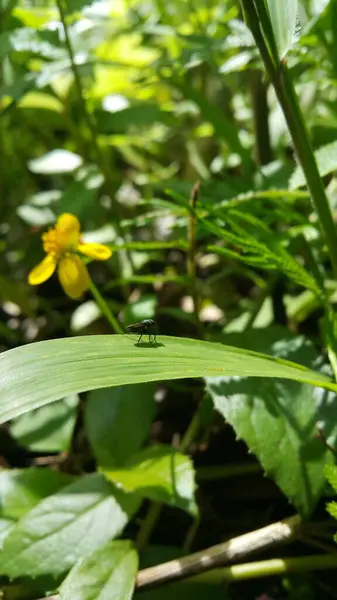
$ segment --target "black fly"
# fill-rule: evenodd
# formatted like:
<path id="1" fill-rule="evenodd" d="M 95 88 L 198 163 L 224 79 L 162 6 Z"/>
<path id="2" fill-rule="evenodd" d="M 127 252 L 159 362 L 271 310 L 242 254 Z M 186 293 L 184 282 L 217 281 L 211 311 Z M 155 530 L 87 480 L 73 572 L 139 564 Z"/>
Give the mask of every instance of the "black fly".
<path id="1" fill-rule="evenodd" d="M 149 342 L 157 344 L 156 340 L 157 330 L 155 321 L 152 319 L 145 319 L 143 321 L 129 325 L 125 328 L 131 333 L 135 333 L 140 334 L 137 344 L 138 346 L 143 335 L 149 335 Z"/>

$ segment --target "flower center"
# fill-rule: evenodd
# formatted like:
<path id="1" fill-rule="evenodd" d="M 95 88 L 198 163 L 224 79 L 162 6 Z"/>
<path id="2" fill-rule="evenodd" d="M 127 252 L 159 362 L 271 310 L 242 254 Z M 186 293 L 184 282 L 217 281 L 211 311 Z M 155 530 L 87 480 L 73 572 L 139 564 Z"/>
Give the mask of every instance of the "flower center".
<path id="1" fill-rule="evenodd" d="M 68 231 L 62 231 L 57 227 L 51 229 L 47 232 L 42 235 L 43 247 L 44 251 L 48 254 L 52 254 L 57 260 L 63 255 L 70 252 L 76 252 L 77 247 L 79 242 L 79 235 L 72 232 L 72 234 Z"/>

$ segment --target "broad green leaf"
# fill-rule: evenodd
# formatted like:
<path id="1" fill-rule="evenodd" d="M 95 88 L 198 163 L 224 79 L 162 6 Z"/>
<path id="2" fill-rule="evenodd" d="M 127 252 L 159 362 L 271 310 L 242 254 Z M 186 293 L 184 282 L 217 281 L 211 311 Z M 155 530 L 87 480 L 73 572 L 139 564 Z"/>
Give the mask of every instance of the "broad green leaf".
<path id="1" fill-rule="evenodd" d="M 62 584 L 60 588 L 60 600 L 131 600 L 133 593 L 138 567 L 138 556 L 136 551 L 130 541 L 113 541 L 108 543 L 94 552 L 90 556 L 79 561 L 72 570 Z"/>
<path id="2" fill-rule="evenodd" d="M 85 408 L 85 417 L 86 431 L 97 461 L 102 468 L 119 467 L 133 454 L 138 451 L 148 434 L 155 412 L 155 403 L 154 398 L 155 384 L 147 383 L 109 388 L 90 391 Z"/>
<path id="3" fill-rule="evenodd" d="M 254 380 L 241 377 L 207 379 L 207 387 L 217 409 L 234 428 L 238 437 L 243 439 L 251 450 L 258 458 L 267 474 L 271 476 L 300 513 L 306 517 L 312 512 L 324 489 L 325 483 L 323 470 L 324 464 L 331 462 L 331 453 L 317 435 L 316 424 L 319 421 L 327 438 L 332 442 L 337 436 L 337 398 L 335 393 L 309 386 L 303 383 L 259 378 Z M 282 358 L 298 360 L 307 365 L 317 364 L 318 358 L 313 346 L 301 336 L 294 336 L 281 327 L 272 327 L 264 330 L 252 331 L 245 334 L 234 334 L 226 338 L 229 342 L 238 344 L 242 343 L 258 350 L 266 350 Z"/>
<path id="4" fill-rule="evenodd" d="M 0 518 L 0 550 L 2 550 L 3 545 L 4 541 L 8 535 L 15 522 L 12 520 L 8 519 Z"/>
<path id="5" fill-rule="evenodd" d="M 277 46 L 279 57 L 281 59 L 285 56 L 287 52 L 291 47 L 295 33 L 297 13 L 297 0 L 267 0 L 268 8 L 274 34 L 275 41 Z"/>
<path id="6" fill-rule="evenodd" d="M 61 149 L 56 149 L 38 158 L 30 160 L 28 164 L 29 169 L 34 173 L 48 175 L 67 173 L 72 172 L 82 165 L 82 158 L 78 155 L 67 150 Z"/>
<path id="7" fill-rule="evenodd" d="M 337 170 L 337 141 L 328 144 L 321 147 L 315 152 L 315 156 L 319 172 L 322 177 L 336 170 Z M 299 166 L 297 166 L 290 178 L 289 183 L 290 189 L 293 190 L 306 185 L 306 180 L 302 168 Z"/>
<path id="8" fill-rule="evenodd" d="M 35 576 L 47 574 L 59 575 L 68 570 L 80 559 L 89 555 L 105 543 L 120 533 L 139 506 L 139 499 L 134 495 L 127 494 L 115 488 L 100 475 L 96 473 L 84 477 L 44 500 L 22 518 L 13 528 L 5 540 L 1 558 L 0 573 L 14 578 L 24 575 Z"/>
<path id="9" fill-rule="evenodd" d="M 50 405 L 44 406 L 33 411 L 20 416 L 11 423 L 10 430 L 12 435 L 21 445 L 26 447 L 33 451 L 40 452 L 59 452 L 69 450 L 77 416 L 77 410 L 79 399 L 77 395 L 71 395 L 57 402 L 52 406 Z"/>
<path id="10" fill-rule="evenodd" d="M 166 446 L 152 446 L 141 451 L 127 462 L 123 469 L 104 471 L 106 477 L 124 490 L 129 492 L 136 491 L 145 498 L 166 503 L 189 512 L 195 515 L 197 511 L 194 495 L 195 489 L 194 469 L 190 459 L 173 448 Z"/>
<path id="11" fill-rule="evenodd" d="M 48 468 L 28 468 L 23 470 L 15 469 L 0 471 L 0 501 L 1 515 L 8 518 L 14 519 L 18 519 L 22 517 L 39 503 L 43 499 L 59 491 L 59 490 L 72 482 L 73 477 L 65 473 L 58 472 Z"/>
<path id="12" fill-rule="evenodd" d="M 178 338 L 159 335 L 157 347 L 146 342 L 137 346 L 137 336 L 125 335 L 96 335 L 52 340 L 34 343 L 7 351 L 0 355 L 0 375 L 2 386 L 0 401 L 0 422 L 4 422 L 28 411 L 74 393 L 113 386 L 162 380 L 168 380 L 185 378 L 226 376 L 286 378 L 309 383 L 337 391 L 337 386 L 325 375 L 308 369 L 302 365 L 279 359 L 275 357 L 229 346 L 190 339 Z"/>

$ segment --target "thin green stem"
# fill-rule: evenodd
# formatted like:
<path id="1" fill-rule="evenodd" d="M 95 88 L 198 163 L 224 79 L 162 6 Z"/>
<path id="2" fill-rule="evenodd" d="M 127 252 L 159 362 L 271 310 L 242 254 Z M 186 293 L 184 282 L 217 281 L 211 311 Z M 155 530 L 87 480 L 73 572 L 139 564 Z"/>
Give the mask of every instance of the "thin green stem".
<path id="1" fill-rule="evenodd" d="M 90 277 L 89 283 L 89 287 L 99 307 L 109 323 L 114 332 L 118 334 L 124 334 L 124 331 L 111 311 L 108 305 L 91 278 Z"/>
<path id="2" fill-rule="evenodd" d="M 200 583 L 217 584 L 227 581 L 241 581 L 281 575 L 291 573 L 311 572 L 312 571 L 336 569 L 337 565 L 337 554 L 331 554 L 323 555 L 318 555 L 297 558 L 275 559 L 241 564 L 214 570 L 183 580 L 184 583 Z"/>
<path id="3" fill-rule="evenodd" d="M 266 39 L 268 39 L 268 31 L 262 30 L 261 21 L 261 11 L 266 11 L 264 2 L 259 2 L 259 12 L 256 7 L 256 3 L 252 0 L 241 0 L 242 7 L 258 48 L 266 70 L 273 85 L 288 126 L 299 162 L 305 175 L 308 187 L 324 233 L 334 274 L 337 279 L 337 234 L 330 207 L 318 169 L 309 135 L 288 68 L 285 61 L 276 62 L 269 49 Z M 270 20 L 267 11 L 263 18 Z"/>
<path id="4" fill-rule="evenodd" d="M 190 279 L 191 293 L 193 301 L 195 319 L 197 324 L 199 337 L 203 338 L 203 331 L 202 324 L 200 320 L 200 300 L 198 290 L 198 284 L 196 268 L 196 227 L 197 221 L 196 208 L 200 186 L 200 182 L 196 182 L 192 189 L 189 203 L 191 210 L 188 215 L 188 241 L 187 264 L 187 272 Z"/>

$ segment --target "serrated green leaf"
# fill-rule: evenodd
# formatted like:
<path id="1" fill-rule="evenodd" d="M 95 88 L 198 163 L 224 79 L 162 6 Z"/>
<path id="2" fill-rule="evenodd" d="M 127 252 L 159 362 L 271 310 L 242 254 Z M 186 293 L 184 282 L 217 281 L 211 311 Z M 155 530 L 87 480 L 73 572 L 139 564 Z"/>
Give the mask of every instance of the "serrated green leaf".
<path id="1" fill-rule="evenodd" d="M 97 461 L 100 467 L 105 468 L 120 466 L 136 452 L 141 446 L 149 432 L 150 426 L 155 413 L 155 403 L 154 399 L 155 383 L 141 384 L 95 390 L 89 393 L 85 409 L 85 415 L 86 431 Z"/>
<path id="2" fill-rule="evenodd" d="M 59 401 L 52 406 L 48 405 L 37 409 L 29 413 L 22 415 L 13 421 L 10 426 L 11 435 L 23 446 L 37 452 L 60 452 L 69 450 L 77 416 L 77 410 L 79 399 L 77 395 L 71 395 Z"/>
<path id="3" fill-rule="evenodd" d="M 335 519 L 337 519 L 337 503 L 333 501 L 328 503 L 327 502 L 326 508 L 327 512 Z"/>
<path id="4" fill-rule="evenodd" d="M 325 465 L 324 472 L 324 474 L 329 483 L 337 493 L 337 466 L 335 465 Z"/>
<path id="5" fill-rule="evenodd" d="M 281 2 L 278 0 L 267 0 L 268 7 L 276 44 L 278 50 L 279 58 L 282 59 L 290 48 L 292 44 L 296 26 L 297 10 L 297 0 L 282 0 Z"/>
<path id="6" fill-rule="evenodd" d="M 97 550 L 87 558 L 80 560 L 71 571 L 60 587 L 60 600 L 131 600 L 133 593 L 138 567 L 138 555 L 131 542 L 127 541 L 112 541 Z"/>
<path id="7" fill-rule="evenodd" d="M 103 471 L 106 477 L 124 490 L 129 492 L 136 491 L 144 497 L 169 504 L 187 511 L 194 515 L 197 511 L 194 495 L 195 491 L 195 482 L 193 465 L 190 459 L 173 448 L 166 446 L 152 446 L 141 451 L 127 462 L 123 469 Z"/>
<path id="8" fill-rule="evenodd" d="M 44 500 L 21 519 L 13 528 L 5 539 L 0 567 L 0 573 L 14 578 L 25 575 L 32 577 L 47 574 L 59 575 L 71 568 L 78 560 L 89 555 L 105 543 L 120 533 L 139 506 L 139 499 L 134 495 L 127 494 L 115 488 L 101 475 L 96 473 L 84 477 Z"/>
<path id="9" fill-rule="evenodd" d="M 324 490 L 325 482 L 323 471 L 324 464 L 331 462 L 331 453 L 316 435 L 316 422 L 320 422 L 329 441 L 337 438 L 337 401 L 335 393 L 328 393 L 301 383 L 262 379 L 251 380 L 241 377 L 207 379 L 207 387 L 217 409 L 234 428 L 238 436 L 246 442 L 249 448 L 258 458 L 267 474 L 271 476 L 301 514 L 306 517 L 311 513 Z M 225 338 L 232 343 L 243 344 L 259 350 L 266 350 L 281 357 L 300 361 L 310 366 L 317 362 L 317 355 L 312 345 L 301 336 L 292 336 L 287 330 L 277 327 L 272 327 L 264 330 L 252 331 L 245 334 L 234 334 Z"/>
<path id="10" fill-rule="evenodd" d="M 47 468 L 33 468 L 35 467 L 22 470 L 17 469 L 5 470 L 0 470 L 0 497 L 1 515 L 13 519 L 18 519 L 22 517 L 42 500 L 47 497 L 55 493 L 73 481 L 73 476 Z"/>
<path id="11" fill-rule="evenodd" d="M 298 364 L 282 360 L 268 355 L 219 344 L 190 339 L 157 335 L 158 346 L 145 343 L 138 346 L 136 336 L 128 335 L 96 335 L 52 340 L 34 343 L 5 352 L 0 355 L 0 375 L 2 386 L 0 401 L 0 422 L 4 422 L 28 411 L 56 400 L 69 394 L 113 386 L 154 381 L 201 377 L 230 376 L 286 378 L 309 383 L 333 390 L 337 390 L 337 385 L 328 377 Z"/>
<path id="12" fill-rule="evenodd" d="M 322 177 L 336 170 L 337 168 L 337 141 L 333 142 L 321 147 L 315 151 L 315 157 L 317 164 L 318 169 L 321 176 Z M 305 185 L 306 185 L 306 180 L 302 168 L 299 166 L 297 166 L 290 178 L 289 183 L 289 187 L 293 190 Z"/>

